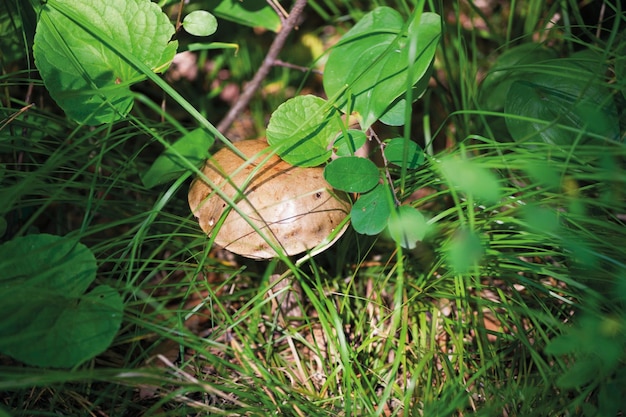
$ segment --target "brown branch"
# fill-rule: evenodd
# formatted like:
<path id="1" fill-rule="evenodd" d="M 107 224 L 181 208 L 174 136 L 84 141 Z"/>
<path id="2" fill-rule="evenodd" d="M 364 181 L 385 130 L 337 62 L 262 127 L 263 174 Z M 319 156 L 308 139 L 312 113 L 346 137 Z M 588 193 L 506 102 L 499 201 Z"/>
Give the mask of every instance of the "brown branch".
<path id="1" fill-rule="evenodd" d="M 262 64 L 235 103 L 217 126 L 217 130 L 223 133 L 229 128 L 234 121 L 242 112 L 249 103 L 261 83 L 267 76 L 271 68 L 275 63 L 277 58 L 285 43 L 288 36 L 295 26 L 308 0 L 296 0 L 296 1 L 288 16 L 284 21 L 281 28 L 273 42 Z"/>

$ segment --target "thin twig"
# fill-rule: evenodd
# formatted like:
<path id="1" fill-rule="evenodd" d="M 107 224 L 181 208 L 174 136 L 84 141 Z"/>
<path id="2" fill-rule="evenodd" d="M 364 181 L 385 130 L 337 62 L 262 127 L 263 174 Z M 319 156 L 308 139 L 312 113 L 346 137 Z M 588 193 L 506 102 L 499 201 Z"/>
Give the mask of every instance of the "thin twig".
<path id="1" fill-rule="evenodd" d="M 223 133 L 227 130 L 248 104 L 261 83 L 267 76 L 271 68 L 274 64 L 285 43 L 288 36 L 295 26 L 307 2 L 306 0 L 296 0 L 296 1 L 288 16 L 284 21 L 281 28 L 273 42 L 263 62 L 252 79 L 237 100 L 217 126 L 218 130 Z"/>

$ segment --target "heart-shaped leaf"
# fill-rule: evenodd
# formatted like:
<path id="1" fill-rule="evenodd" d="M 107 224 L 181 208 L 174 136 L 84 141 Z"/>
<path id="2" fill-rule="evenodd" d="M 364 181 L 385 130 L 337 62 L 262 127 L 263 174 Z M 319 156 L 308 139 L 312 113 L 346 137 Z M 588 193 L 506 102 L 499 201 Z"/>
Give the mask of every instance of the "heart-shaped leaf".
<path id="1" fill-rule="evenodd" d="M 315 166 L 324 163 L 330 158 L 331 152 L 330 146 L 341 127 L 340 120 L 336 115 L 337 111 L 323 99 L 312 95 L 293 97 L 280 105 L 272 114 L 266 132 L 267 139 L 270 145 L 275 146 L 279 155 L 288 163 L 299 166 Z"/>
<path id="2" fill-rule="evenodd" d="M 105 350 L 111 343 L 121 324 L 123 309 L 122 299 L 114 289 L 103 284 L 84 294 L 95 278 L 97 267 L 94 255 L 88 248 L 74 240 L 52 235 L 40 234 L 17 238 L 0 246 L 0 317 L 0 351 L 31 366 L 70 367 L 80 364 Z"/>
<path id="3" fill-rule="evenodd" d="M 156 3 L 146 0 L 47 0 L 42 7 L 34 41 L 34 53 L 35 61 L 45 85 L 53 98 L 67 114 L 78 122 L 93 125 L 112 122 L 126 116 L 133 104 L 131 85 L 147 77 L 126 58 L 131 55 L 155 72 L 165 71 L 172 60 L 177 48 L 177 41 L 171 41 L 175 29 Z"/>
<path id="4" fill-rule="evenodd" d="M 339 96 L 338 103 L 343 112 L 355 111 L 359 117 L 361 125 L 365 130 L 390 109 L 393 102 L 427 74 L 434 56 L 441 32 L 441 20 L 438 14 L 430 13 L 422 13 L 418 22 L 415 14 L 410 24 L 406 25 L 398 12 L 388 7 L 379 7 L 363 17 L 352 29 L 347 32 L 332 50 L 326 63 L 323 81 L 327 97 Z M 412 79 L 408 79 L 410 67 Z M 411 50 L 414 45 L 416 50 Z"/>

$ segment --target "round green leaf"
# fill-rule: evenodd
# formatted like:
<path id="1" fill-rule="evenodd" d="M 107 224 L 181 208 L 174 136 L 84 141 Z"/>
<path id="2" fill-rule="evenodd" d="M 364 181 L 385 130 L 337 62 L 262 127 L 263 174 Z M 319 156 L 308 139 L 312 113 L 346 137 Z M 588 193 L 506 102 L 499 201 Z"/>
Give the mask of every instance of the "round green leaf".
<path id="1" fill-rule="evenodd" d="M 315 166 L 326 162 L 330 157 L 331 153 L 330 146 L 341 126 L 335 110 L 324 100 L 318 97 L 310 95 L 296 97 L 288 100 L 279 106 L 272 114 L 266 132 L 267 139 L 270 145 L 277 147 L 277 152 L 284 160 L 293 165 L 304 166 Z"/>
<path id="2" fill-rule="evenodd" d="M 338 136 L 334 143 L 335 154 L 338 156 L 350 156 L 355 154 L 355 152 L 363 146 L 367 140 L 367 137 L 364 131 L 355 129 L 350 129 L 346 131 L 347 135 L 341 134 Z"/>
<path id="3" fill-rule="evenodd" d="M 177 48 L 177 41 L 170 41 L 175 31 L 169 19 L 156 4 L 148 0 L 49 0 L 42 5 L 34 41 L 34 55 L 36 64 L 46 87 L 59 106 L 72 118 L 81 123 L 93 125 L 112 122 L 126 116 L 133 106 L 133 95 L 130 89 L 131 85 L 146 78 L 144 74 L 128 61 L 130 55 L 156 72 L 164 71 L 172 60 Z"/>
<path id="4" fill-rule="evenodd" d="M 95 279 L 97 268 L 95 257 L 88 248 L 74 240 L 52 235 L 40 234 L 17 238 L 0 246 L 0 314 L 4 319 L 0 321 L 0 352 L 30 365 L 50 367 L 73 367 L 104 351 L 111 343 L 121 324 L 123 309 L 122 299 L 115 290 L 107 286 L 98 286 L 85 295 L 86 290 Z"/>
<path id="5" fill-rule="evenodd" d="M 375 188 L 368 192 L 361 195 L 359 199 L 355 202 L 351 211 L 351 222 L 354 229 L 359 233 L 369 235 L 375 235 L 384 230 L 388 223 L 389 216 L 390 216 L 392 207 L 390 203 L 390 192 L 388 188 L 385 184 L 378 184 Z"/>
<path id="6" fill-rule="evenodd" d="M 358 115 L 362 128 L 366 129 L 387 112 L 394 101 L 420 80 L 427 75 L 435 53 L 441 33 L 441 17 L 433 13 L 422 13 L 418 22 L 416 12 L 406 30 L 400 12 L 388 7 L 378 7 L 366 15 L 350 30 L 345 34 L 337 45 L 332 49 L 325 67 L 323 82 L 325 91 L 328 97 L 340 96 L 338 103 L 344 112 L 353 111 Z M 408 79 L 410 67 L 412 79 Z M 411 49 L 414 44 L 416 56 Z"/>
<path id="7" fill-rule="evenodd" d="M 398 243 L 404 248 L 408 249 L 412 249 L 416 247 L 417 242 L 422 240 L 426 234 L 428 225 L 422 213 L 413 207 L 409 206 L 401 206 L 396 208 L 395 212 L 389 217 L 388 227 L 389 233 L 393 240 Z"/>
<path id="8" fill-rule="evenodd" d="M 414 169 L 420 166 L 424 161 L 424 154 L 421 148 L 414 141 L 407 141 L 403 138 L 395 138 L 388 141 L 384 149 L 384 154 L 388 162 L 395 165 L 401 166 L 405 165 L 408 169 Z"/>
<path id="9" fill-rule="evenodd" d="M 183 28 L 189 33 L 196 36 L 209 36 L 216 32 L 218 25 L 217 20 L 213 14 L 203 10 L 196 10 L 188 14 L 183 20 Z"/>
<path id="10" fill-rule="evenodd" d="M 371 160 L 355 156 L 346 156 L 334 160 L 327 165 L 324 170 L 324 177 L 332 187 L 345 191 L 360 193 L 369 191 L 378 184 L 380 176 L 378 168 Z"/>

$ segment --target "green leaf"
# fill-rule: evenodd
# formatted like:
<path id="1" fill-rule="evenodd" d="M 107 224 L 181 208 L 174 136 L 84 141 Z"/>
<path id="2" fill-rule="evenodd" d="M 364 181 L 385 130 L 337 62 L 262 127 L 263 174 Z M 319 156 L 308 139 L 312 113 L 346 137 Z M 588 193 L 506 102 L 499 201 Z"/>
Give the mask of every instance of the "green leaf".
<path id="1" fill-rule="evenodd" d="M 286 161 L 291 164 L 306 167 L 319 165 L 326 162 L 331 156 L 330 146 L 341 127 L 340 120 L 337 116 L 335 110 L 324 99 L 311 95 L 293 97 L 280 105 L 272 114 L 266 132 L 267 139 L 269 144 L 277 147 L 278 154 Z"/>
<path id="2" fill-rule="evenodd" d="M 207 9 L 217 16 L 224 19 L 232 21 L 236 23 L 252 27 L 261 27 L 277 33 L 281 27 L 281 22 L 280 18 L 266 0 L 256 0 L 234 1 L 224 1 L 208 2 Z"/>
<path id="3" fill-rule="evenodd" d="M 392 208 L 390 201 L 389 188 L 384 184 L 378 184 L 374 189 L 361 195 L 360 198 L 356 201 L 351 210 L 351 222 L 354 229 L 359 233 L 369 235 L 375 235 L 384 230 L 387 225 Z"/>
<path id="4" fill-rule="evenodd" d="M 518 141 L 522 141 L 539 136 L 546 143 L 564 146 L 570 146 L 577 142 L 583 143 L 593 139 L 591 135 L 610 140 L 619 140 L 620 135 L 618 114 L 609 89 L 604 84 L 601 79 L 602 75 L 589 71 L 588 66 L 561 59 L 557 67 L 546 67 L 543 72 L 529 74 L 525 79 L 514 82 L 509 89 L 505 105 L 505 112 L 513 116 L 505 119 L 507 127 L 513 138 Z"/>
<path id="5" fill-rule="evenodd" d="M 488 203 L 496 203 L 500 200 L 501 196 L 500 184 L 495 175 L 487 169 L 481 166 L 476 162 L 451 156 L 443 158 L 440 162 L 440 168 L 442 173 L 453 188 L 457 188 L 463 192 L 481 201 Z"/>
<path id="6" fill-rule="evenodd" d="M 376 165 L 370 160 L 365 158 L 354 156 L 341 157 L 330 162 L 324 169 L 324 177 L 331 186 L 343 191 L 360 193 L 369 191 L 378 184 L 380 177 L 379 171 Z"/>
<path id="7" fill-rule="evenodd" d="M 52 367 L 73 367 L 104 351 L 111 343 L 121 324 L 123 309 L 122 299 L 114 289 L 104 285 L 98 286 L 86 294 L 85 292 L 96 277 L 97 265 L 94 255 L 88 248 L 74 240 L 52 235 L 40 234 L 16 238 L 0 246 L 0 315 L 4 318 L 0 323 L 0 352 L 30 365 Z"/>
<path id="8" fill-rule="evenodd" d="M 430 68 L 441 33 L 441 18 L 435 13 L 422 13 L 419 22 L 415 20 L 416 13 L 407 28 L 398 12 L 388 7 L 379 7 L 363 17 L 352 29 L 347 32 L 332 50 L 326 63 L 323 81 L 326 94 L 329 98 L 339 95 L 338 104 L 344 112 L 355 111 L 360 119 L 361 128 L 366 129 L 390 109 L 392 103 L 427 74 Z M 414 62 L 410 61 L 412 43 L 416 46 Z M 412 79 L 408 79 L 410 66 L 412 69 Z M 352 106 L 349 110 L 348 103 Z"/>
<path id="9" fill-rule="evenodd" d="M 94 125 L 116 121 L 126 116 L 133 106 L 133 96 L 129 86 L 147 77 L 128 61 L 128 56 L 133 56 L 155 72 L 162 72 L 170 65 L 177 48 L 177 41 L 170 41 L 174 33 L 174 28 L 167 17 L 156 4 L 148 0 L 48 0 L 42 8 L 34 42 L 34 55 L 36 64 L 46 87 L 59 106 L 72 118 L 81 123 Z"/>
<path id="10" fill-rule="evenodd" d="M 196 10 L 188 14 L 183 20 L 183 28 L 189 33 L 196 36 L 208 36 L 213 34 L 216 32 L 218 25 L 217 20 L 213 14 L 203 10 Z"/>
<path id="11" fill-rule="evenodd" d="M 213 144 L 214 138 L 208 135 L 205 130 L 198 128 L 188 133 L 173 144 L 170 148 L 166 150 L 156 159 L 152 165 L 141 177 L 143 183 L 146 188 L 151 188 L 157 185 L 171 181 L 177 178 L 184 172 L 189 171 L 189 163 L 198 166 L 209 156 L 209 149 Z"/>
<path id="12" fill-rule="evenodd" d="M 338 136 L 334 143 L 334 148 L 336 156 L 350 156 L 355 154 L 355 152 L 363 146 L 367 140 L 367 137 L 364 131 L 355 129 L 350 129 L 346 131 L 347 135 L 341 134 Z"/>
<path id="13" fill-rule="evenodd" d="M 389 163 L 400 166 L 406 164 L 407 169 L 414 169 L 423 164 L 425 156 L 422 150 L 415 142 L 407 141 L 403 138 L 395 138 L 388 141 L 384 149 L 384 153 L 385 157 Z"/>
<path id="14" fill-rule="evenodd" d="M 404 205 L 396 208 L 394 213 L 389 217 L 388 227 L 389 233 L 393 240 L 398 243 L 404 248 L 408 249 L 412 249 L 416 247 L 418 241 L 423 240 L 428 229 L 428 225 L 422 213 L 413 207 Z"/>

